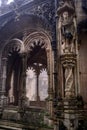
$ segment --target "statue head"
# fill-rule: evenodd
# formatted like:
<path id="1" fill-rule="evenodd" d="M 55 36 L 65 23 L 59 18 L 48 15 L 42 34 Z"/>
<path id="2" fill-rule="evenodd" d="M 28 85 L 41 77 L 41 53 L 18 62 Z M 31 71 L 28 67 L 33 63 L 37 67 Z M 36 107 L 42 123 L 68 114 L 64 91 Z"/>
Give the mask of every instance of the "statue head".
<path id="1" fill-rule="evenodd" d="M 69 16 L 69 15 L 68 11 L 64 11 L 66 12 L 63 12 L 62 17 L 63 15 L 63 20 L 64 22 L 68 22 Z"/>

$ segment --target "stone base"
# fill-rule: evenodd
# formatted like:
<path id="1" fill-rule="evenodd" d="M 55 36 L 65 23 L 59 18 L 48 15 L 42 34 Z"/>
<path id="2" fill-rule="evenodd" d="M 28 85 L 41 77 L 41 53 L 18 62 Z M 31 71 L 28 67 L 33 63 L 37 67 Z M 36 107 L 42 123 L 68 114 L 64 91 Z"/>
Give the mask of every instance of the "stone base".
<path id="1" fill-rule="evenodd" d="M 72 99 L 65 99 L 64 102 L 64 124 L 67 128 L 69 130 L 75 130 L 76 129 L 78 125 L 78 121 L 77 112 L 76 99 L 74 98 L 70 98 Z"/>
<path id="2" fill-rule="evenodd" d="M 20 114 L 18 112 L 18 108 L 16 107 L 9 107 L 11 108 L 7 108 L 3 110 L 2 119 L 7 120 L 16 121 L 20 120 Z"/>

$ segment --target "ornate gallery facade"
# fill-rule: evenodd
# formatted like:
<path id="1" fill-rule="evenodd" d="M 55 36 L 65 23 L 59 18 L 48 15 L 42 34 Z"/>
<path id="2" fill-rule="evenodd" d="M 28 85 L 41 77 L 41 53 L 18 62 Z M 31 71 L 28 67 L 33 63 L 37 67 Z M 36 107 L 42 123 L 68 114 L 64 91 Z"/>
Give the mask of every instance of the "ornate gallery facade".
<path id="1" fill-rule="evenodd" d="M 0 3 L 0 129 L 9 130 L 87 130 L 87 42 L 87 0 L 9 0 L 1 0 Z"/>

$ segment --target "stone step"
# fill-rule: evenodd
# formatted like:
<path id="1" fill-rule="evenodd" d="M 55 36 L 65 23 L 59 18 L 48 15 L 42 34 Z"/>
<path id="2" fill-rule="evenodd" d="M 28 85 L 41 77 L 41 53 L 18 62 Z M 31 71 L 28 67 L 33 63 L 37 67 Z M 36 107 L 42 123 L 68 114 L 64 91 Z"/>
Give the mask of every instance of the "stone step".
<path id="1" fill-rule="evenodd" d="M 2 129 L 7 130 L 22 130 L 22 127 L 24 127 L 20 124 L 13 123 L 6 121 L 0 121 L 0 130 Z"/>
<path id="2" fill-rule="evenodd" d="M 10 121 L 3 120 L 1 121 L 0 122 L 0 130 L 2 129 L 7 130 L 35 130 L 35 127 L 27 125 L 27 126 L 22 124 L 16 123 L 14 123 Z"/>
<path id="3" fill-rule="evenodd" d="M 11 110 L 18 111 L 19 107 L 17 106 L 9 106 L 3 109 L 6 110 Z"/>
<path id="4" fill-rule="evenodd" d="M 20 120 L 20 114 L 18 112 L 18 107 L 12 106 L 8 106 L 10 107 L 6 107 L 3 111 L 2 119 L 7 120 L 12 120 L 17 121 L 15 120 Z"/>

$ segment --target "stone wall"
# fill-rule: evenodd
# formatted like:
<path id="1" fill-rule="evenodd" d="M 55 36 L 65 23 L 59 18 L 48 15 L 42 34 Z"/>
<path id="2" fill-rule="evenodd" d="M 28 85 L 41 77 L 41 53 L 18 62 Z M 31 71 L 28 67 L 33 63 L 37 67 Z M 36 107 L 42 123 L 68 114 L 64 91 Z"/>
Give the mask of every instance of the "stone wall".
<path id="1" fill-rule="evenodd" d="M 85 33 L 82 34 L 79 36 L 81 39 L 80 43 L 81 42 L 79 53 L 80 51 L 80 57 L 79 55 L 80 59 L 79 58 L 80 61 L 80 91 L 82 95 L 84 100 L 85 100 L 86 103 L 87 101 L 87 33 L 83 34 Z"/>

